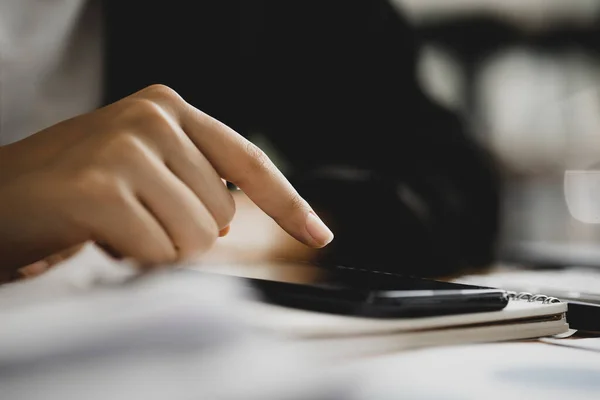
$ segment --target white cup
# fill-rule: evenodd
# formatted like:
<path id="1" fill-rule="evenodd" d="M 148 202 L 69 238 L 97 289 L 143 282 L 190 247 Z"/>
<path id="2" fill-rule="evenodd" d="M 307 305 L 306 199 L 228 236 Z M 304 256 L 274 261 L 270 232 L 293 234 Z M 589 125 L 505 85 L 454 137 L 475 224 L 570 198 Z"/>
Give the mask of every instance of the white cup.
<path id="1" fill-rule="evenodd" d="M 565 172 L 564 181 L 564 193 L 568 209 L 572 217 L 581 222 L 588 224 L 600 224 L 600 170 L 569 170 Z"/>

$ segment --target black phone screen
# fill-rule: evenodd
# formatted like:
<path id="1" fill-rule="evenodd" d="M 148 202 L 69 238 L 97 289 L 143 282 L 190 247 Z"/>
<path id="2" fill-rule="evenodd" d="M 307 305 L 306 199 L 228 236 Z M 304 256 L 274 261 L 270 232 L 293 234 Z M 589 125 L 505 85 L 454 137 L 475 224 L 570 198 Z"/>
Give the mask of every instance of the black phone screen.
<path id="1" fill-rule="evenodd" d="M 474 286 L 366 270 L 361 270 L 337 266 L 319 268 L 320 274 L 311 282 L 278 281 L 252 278 L 244 278 L 245 282 L 255 289 L 263 300 L 278 305 L 314 311 L 356 316 L 379 318 L 419 317 L 502 310 L 508 303 L 508 297 L 505 291 L 486 287 Z"/>

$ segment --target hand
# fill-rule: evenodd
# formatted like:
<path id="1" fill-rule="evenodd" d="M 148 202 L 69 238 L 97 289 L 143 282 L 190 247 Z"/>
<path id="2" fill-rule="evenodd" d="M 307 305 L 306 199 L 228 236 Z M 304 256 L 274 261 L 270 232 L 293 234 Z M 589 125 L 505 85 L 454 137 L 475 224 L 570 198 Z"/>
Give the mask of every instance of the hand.
<path id="1" fill-rule="evenodd" d="M 270 218 L 263 212 L 241 191 L 232 192 L 236 205 L 236 216 L 231 225 L 231 233 L 218 241 L 212 249 L 203 256 L 203 267 L 207 264 L 214 266 L 225 264 L 232 265 L 246 265 L 250 264 L 259 265 L 264 268 L 282 260 L 289 262 L 307 262 L 316 261 L 319 255 L 318 250 L 303 245 L 288 235 Z"/>
<path id="2" fill-rule="evenodd" d="M 265 212 L 293 237 L 311 247 L 322 247 L 332 240 L 333 235 L 262 151 L 225 125 L 189 105 L 171 89 L 157 84 L 96 111 L 62 122 L 19 142 L 0 148 L 0 258 L 5 267 L 17 268 L 88 240 L 98 241 L 123 256 L 147 264 L 168 263 L 201 255 L 214 244 L 221 230 L 227 230 L 235 212 L 234 201 L 220 178 L 235 183 Z"/>
<path id="3" fill-rule="evenodd" d="M 44 259 L 18 269 L 15 279 L 31 279 L 41 275 L 56 265 L 70 258 L 76 254 L 85 246 L 81 244 L 49 256 Z"/>

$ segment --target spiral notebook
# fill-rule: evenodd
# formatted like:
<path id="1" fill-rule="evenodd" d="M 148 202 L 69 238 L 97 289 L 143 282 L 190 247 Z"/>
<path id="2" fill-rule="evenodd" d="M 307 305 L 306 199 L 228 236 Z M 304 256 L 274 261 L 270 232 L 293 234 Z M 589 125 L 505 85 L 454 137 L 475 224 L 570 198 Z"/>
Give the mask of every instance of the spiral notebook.
<path id="1" fill-rule="evenodd" d="M 567 305 L 561 302 L 551 302 L 539 297 L 534 300 L 525 296 L 514 296 L 506 308 L 501 311 L 442 316 L 404 319 L 391 319 L 385 320 L 342 316 L 287 308 L 257 302 L 250 305 L 247 311 L 248 321 L 257 327 L 290 337 L 301 339 L 312 345 L 321 347 L 324 353 L 343 356 L 362 356 L 424 347 L 530 339 L 565 334 L 569 329 L 565 316 Z"/>
<path id="2" fill-rule="evenodd" d="M 600 272 L 596 269 L 572 267 L 563 269 L 543 270 L 507 265 L 501 265 L 483 275 L 477 275 L 464 276 L 454 282 L 459 283 L 486 286 L 521 292 L 541 293 L 558 298 L 568 304 L 567 320 L 571 328 L 579 331 L 600 332 Z"/>
<path id="3" fill-rule="evenodd" d="M 258 329 L 270 331 L 275 334 L 298 339 L 304 346 L 319 347 L 321 354 L 341 357 L 365 356 L 424 347 L 530 339 L 557 335 L 565 333 L 570 329 L 566 321 L 567 304 L 548 296 L 509 292 L 510 301 L 502 311 L 484 312 L 416 318 L 403 318 L 383 319 L 356 317 L 309 311 L 279 306 L 258 301 L 249 302 L 241 312 L 249 323 Z M 253 270 L 245 266 L 228 271 L 221 266 L 217 272 L 239 276 L 299 282 L 298 276 L 290 273 L 289 266 L 281 266 L 274 270 L 263 264 L 259 269 Z M 314 275 L 307 274 L 306 281 L 313 279 Z M 272 276 L 272 271 L 277 271 L 280 276 Z"/>

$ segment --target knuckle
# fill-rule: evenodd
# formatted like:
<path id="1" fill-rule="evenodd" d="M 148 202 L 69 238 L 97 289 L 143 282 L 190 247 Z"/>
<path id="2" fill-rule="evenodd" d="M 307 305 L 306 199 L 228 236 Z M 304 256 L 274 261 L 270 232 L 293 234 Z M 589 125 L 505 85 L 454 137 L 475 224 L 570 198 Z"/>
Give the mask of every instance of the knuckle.
<path id="1" fill-rule="evenodd" d="M 146 98 L 136 98 L 131 100 L 130 106 L 134 109 L 140 114 L 145 117 L 158 115 L 160 116 L 163 112 L 159 105 L 154 101 L 150 99 Z"/>
<path id="2" fill-rule="evenodd" d="M 246 176 L 251 175 L 259 174 L 269 172 L 270 168 L 271 161 L 267 154 L 255 144 L 251 142 L 247 142 L 246 147 L 246 153 L 248 157 L 246 172 Z"/>
<path id="3" fill-rule="evenodd" d="M 219 204 L 218 207 L 211 211 L 216 221 L 217 226 L 219 230 L 224 228 L 229 225 L 232 221 L 234 217 L 236 212 L 236 208 L 235 203 L 232 197 L 228 195 L 224 202 Z"/>
<path id="4" fill-rule="evenodd" d="M 224 220 L 223 227 L 229 225 L 233 220 L 236 213 L 236 205 L 235 201 L 232 196 L 228 192 L 226 203 L 227 201 L 227 204 L 225 208 L 224 216 Z"/>
<path id="5" fill-rule="evenodd" d="M 307 205 L 305 201 L 301 196 L 296 194 L 291 197 L 283 203 L 283 207 L 280 209 L 279 213 L 273 216 L 274 220 L 279 223 L 298 213 L 298 211 L 306 209 Z"/>
<path id="6" fill-rule="evenodd" d="M 179 259 L 186 260 L 193 259 L 205 253 L 214 246 L 219 236 L 219 230 L 215 221 L 210 221 L 212 222 L 205 221 L 200 228 L 198 233 L 189 242 L 189 244 L 179 247 Z"/>
<path id="7" fill-rule="evenodd" d="M 129 106 L 125 118 L 129 120 L 134 130 L 145 137 L 162 144 L 166 138 L 173 138 L 181 140 L 181 135 L 184 134 L 182 130 L 177 128 L 177 124 L 169 114 L 158 102 L 145 98 L 135 98 L 130 100 Z"/>
<path id="8" fill-rule="evenodd" d="M 204 251 L 209 250 L 216 242 L 219 236 L 219 228 L 217 224 L 213 219 L 209 219 L 205 225 L 204 234 L 204 239 L 201 246 L 203 252 Z"/>
<path id="9" fill-rule="evenodd" d="M 161 123 L 166 121 L 166 114 L 165 112 L 158 103 L 150 99 L 142 97 L 136 97 L 128 100 L 126 108 L 125 117 L 137 122 L 142 121 L 149 123 Z"/>
<path id="10" fill-rule="evenodd" d="M 215 220 L 211 218 L 207 218 L 202 225 L 201 229 L 202 233 L 201 235 L 202 239 L 199 242 L 199 247 L 200 251 L 205 251 L 211 248 L 215 243 L 219 236 L 219 229 L 217 224 Z"/>
<path id="11" fill-rule="evenodd" d="M 306 207 L 306 202 L 300 195 L 296 194 L 294 195 L 293 195 L 289 201 L 289 208 L 292 212 L 296 212 L 296 211 L 305 209 Z"/>
<path id="12" fill-rule="evenodd" d="M 147 87 L 141 91 L 142 95 L 152 99 L 160 99 L 166 101 L 181 101 L 181 96 L 173 89 L 166 85 L 162 84 L 154 84 Z"/>

